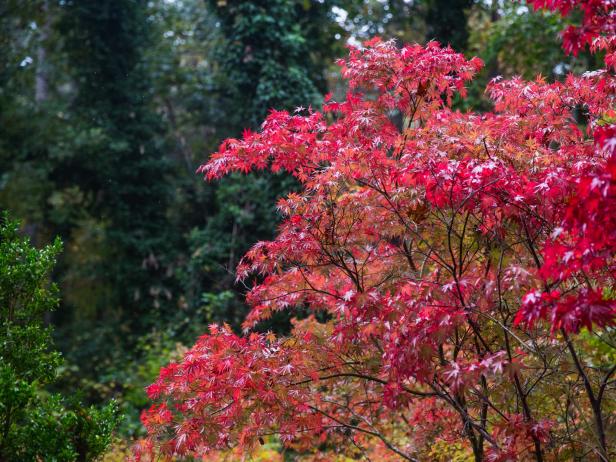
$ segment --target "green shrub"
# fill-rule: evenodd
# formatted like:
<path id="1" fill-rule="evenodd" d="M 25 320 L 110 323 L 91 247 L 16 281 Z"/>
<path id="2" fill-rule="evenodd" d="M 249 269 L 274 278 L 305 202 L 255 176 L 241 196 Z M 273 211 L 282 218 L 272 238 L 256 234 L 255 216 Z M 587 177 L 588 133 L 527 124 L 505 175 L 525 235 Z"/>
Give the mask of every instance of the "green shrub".
<path id="1" fill-rule="evenodd" d="M 63 362 L 60 354 L 52 348 L 51 328 L 44 326 L 44 316 L 58 306 L 58 292 L 56 286 L 48 281 L 61 245 L 59 240 L 39 250 L 31 245 L 28 238 L 19 235 L 19 223 L 11 220 L 5 213 L 0 220 L 0 460 L 8 462 L 15 461 L 26 462 L 30 461 L 63 462 L 94 460 L 105 451 L 110 443 L 112 432 L 118 421 L 117 406 L 113 401 L 102 408 L 86 407 L 73 398 L 68 399 L 58 394 L 47 393 L 44 388 L 55 380 L 58 367 Z"/>

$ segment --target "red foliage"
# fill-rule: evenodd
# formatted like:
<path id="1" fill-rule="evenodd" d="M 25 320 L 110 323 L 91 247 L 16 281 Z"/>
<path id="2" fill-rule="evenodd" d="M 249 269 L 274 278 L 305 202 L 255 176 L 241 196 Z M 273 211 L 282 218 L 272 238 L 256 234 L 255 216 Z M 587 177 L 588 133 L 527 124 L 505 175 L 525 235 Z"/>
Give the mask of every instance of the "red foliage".
<path id="1" fill-rule="evenodd" d="M 582 14 L 582 24 L 578 26 L 569 25 L 563 33 L 563 47 L 569 53 L 576 54 L 587 45 L 591 45 L 594 49 L 607 48 L 614 48 L 614 37 L 616 33 L 616 16 L 613 11 L 616 4 L 613 0 L 527 0 L 532 5 L 537 9 L 542 8 L 560 12 L 563 16 L 568 16 L 572 13 L 579 10 Z"/>
<path id="2" fill-rule="evenodd" d="M 616 302 L 602 291 L 614 286 L 616 269 L 616 126 L 609 124 L 616 92 L 616 80 L 608 69 L 569 78 L 562 83 L 493 80 L 486 91 L 495 102 L 495 113 L 459 113 L 449 108 L 452 98 L 482 65 L 433 42 L 401 48 L 375 38 L 339 63 L 351 89 L 343 102 L 328 100 L 322 113 L 310 109 L 293 113 L 273 110 L 258 133 L 246 132 L 241 140 L 227 140 L 200 170 L 210 180 L 233 172 L 268 168 L 288 171 L 302 183 L 302 191 L 280 200 L 279 209 L 285 218 L 274 241 L 256 243 L 238 266 L 238 278 L 260 277 L 247 298 L 252 308 L 244 326 L 247 331 L 274 312 L 302 306 L 327 313 L 328 322 L 318 322 L 312 317 L 298 322 L 288 339 L 252 332 L 241 338 L 225 327 L 213 326 L 179 362 L 161 370 L 160 378 L 147 391 L 159 403 L 142 416 L 149 435 L 139 455 L 148 454 L 153 444 L 163 455 L 199 455 L 237 445 L 249 450 L 265 436 L 276 432 L 285 444 L 302 450 L 316 443 L 360 448 L 372 440 L 406 460 L 426 457 L 432 440 L 462 443 L 479 460 L 501 461 L 543 457 L 557 448 L 548 444 L 554 434 L 575 452 L 577 445 L 559 413 L 561 396 L 551 390 L 573 374 L 589 380 L 587 410 L 594 419 L 595 453 L 608 460 L 600 393 L 593 393 L 592 376 L 568 335 L 616 324 Z M 599 35 L 613 38 L 611 2 L 579 2 L 585 14 L 582 29 L 565 37 L 572 52 Z M 537 6 L 549 6 L 567 14 L 578 2 L 531 2 Z M 586 110 L 586 126 L 575 119 L 575 108 Z M 402 114 L 404 127 L 394 125 L 391 114 Z"/>

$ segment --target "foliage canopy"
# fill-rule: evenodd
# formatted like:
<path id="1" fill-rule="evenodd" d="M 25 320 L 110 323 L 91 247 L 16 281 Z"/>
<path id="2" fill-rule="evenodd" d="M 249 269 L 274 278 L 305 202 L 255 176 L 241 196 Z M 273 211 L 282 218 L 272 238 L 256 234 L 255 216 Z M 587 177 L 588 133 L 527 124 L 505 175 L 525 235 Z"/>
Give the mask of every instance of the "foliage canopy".
<path id="1" fill-rule="evenodd" d="M 616 249 L 616 128 L 613 111 L 615 91 L 613 16 L 601 14 L 611 6 L 599 2 L 582 2 L 584 25 L 565 34 L 565 47 L 574 53 L 587 42 L 606 52 L 605 68 L 557 82 L 493 79 L 486 89 L 495 111 L 481 114 L 455 111 L 450 106 L 483 64 L 436 44 L 399 46 L 373 38 L 339 62 L 350 89 L 342 102 L 328 97 L 322 112 L 300 107 L 293 112 L 272 111 L 257 133 L 246 129 L 242 139 L 228 139 L 200 170 L 210 180 L 235 172 L 266 169 L 290 172 L 301 184 L 301 192 L 290 194 L 277 204 L 285 218 L 274 241 L 257 243 L 240 262 L 236 274 L 244 281 L 256 276 L 247 298 L 252 308 L 244 323 L 245 336 L 238 336 L 227 326 L 212 325 L 180 361 L 165 367 L 147 393 L 158 402 L 141 416 L 150 436 L 137 447 L 137 458 L 147 458 L 157 451 L 165 456 L 208 455 L 234 447 L 249 452 L 269 434 L 278 434 L 283 444 L 301 451 L 319 446 L 378 459 L 429 460 L 432 448 L 445 442 L 477 461 L 610 459 L 614 458 L 614 349 Z M 297 321 L 289 337 L 250 331 L 276 312 L 301 307 L 326 315 Z M 568 14 L 569 1 L 548 4 Z M 402 128 L 392 122 L 392 114 L 402 115 Z M 603 355 L 595 346 L 605 344 Z"/>

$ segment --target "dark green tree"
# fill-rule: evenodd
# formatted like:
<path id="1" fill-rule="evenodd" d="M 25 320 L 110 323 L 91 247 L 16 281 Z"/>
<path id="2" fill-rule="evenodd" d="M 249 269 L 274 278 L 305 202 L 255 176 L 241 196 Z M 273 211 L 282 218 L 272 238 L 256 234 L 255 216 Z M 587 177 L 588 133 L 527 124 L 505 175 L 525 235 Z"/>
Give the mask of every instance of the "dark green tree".
<path id="1" fill-rule="evenodd" d="M 225 1 L 207 0 L 209 6 L 216 14 L 224 41 L 215 57 L 220 67 L 221 86 L 230 102 L 230 111 L 224 111 L 226 116 L 233 115 L 230 121 L 232 130 L 236 131 L 248 123 L 253 127 L 260 123 L 271 108 L 287 109 L 319 102 L 317 84 L 323 73 L 323 69 L 318 69 L 311 53 L 310 39 L 301 26 L 307 22 L 303 15 L 320 13 L 318 4 L 281 0 Z"/>
<path id="2" fill-rule="evenodd" d="M 48 235 L 45 228 L 46 200 L 53 192 L 53 186 L 48 180 L 50 164 L 50 147 L 58 143 L 63 111 L 54 87 L 65 82 L 56 71 L 59 66 L 56 55 L 48 52 L 57 45 L 56 37 L 50 37 L 48 31 L 57 11 L 47 0 L 32 0 L 25 2 L 10 0 L 0 4 L 0 83 L 0 207 L 10 209 L 24 219 L 28 231 L 36 241 L 45 241 Z M 50 78 L 54 79 L 54 85 L 49 85 Z"/>
<path id="3" fill-rule="evenodd" d="M 30 245 L 28 238 L 21 237 L 18 232 L 18 223 L 10 220 L 5 213 L 0 220 L 0 460 L 9 462 L 16 461 L 24 462 L 44 460 L 67 461 L 92 461 L 105 451 L 110 442 L 112 432 L 117 422 L 117 409 L 113 402 L 103 408 L 85 407 L 74 399 L 66 399 L 60 395 L 46 393 L 44 387 L 55 380 L 57 368 L 61 363 L 60 354 L 52 349 L 51 329 L 43 325 L 43 317 L 58 306 L 57 287 L 48 281 L 61 245 L 59 240 L 39 250 Z"/>
<path id="4" fill-rule="evenodd" d="M 75 279 L 82 282 L 84 272 L 90 275 L 90 286 L 99 289 L 93 296 L 96 310 L 91 316 L 92 320 L 126 330 L 124 334 L 116 331 L 116 335 L 131 338 L 125 333 L 145 331 L 165 317 L 165 309 L 175 295 L 170 267 L 173 262 L 174 235 L 168 225 L 167 216 L 172 190 L 169 165 L 161 139 L 164 132 L 160 118 L 153 106 L 152 84 L 144 58 L 152 38 L 147 13 L 147 2 L 135 0 L 82 0 L 64 2 L 61 27 L 76 94 L 71 107 L 79 135 L 72 147 L 73 155 L 62 159 L 54 170 L 52 179 L 59 189 L 65 191 L 75 190 L 86 212 L 79 220 L 86 221 L 84 240 L 96 244 L 92 252 L 97 256 L 88 260 L 77 271 L 81 273 Z M 70 286 L 71 274 L 65 280 Z M 88 302 L 82 296 L 80 303 Z"/>
<path id="5" fill-rule="evenodd" d="M 218 103 L 210 121 L 216 128 L 217 136 L 238 136 L 246 126 L 258 129 L 258 125 L 271 109 L 292 111 L 299 107 L 318 106 L 327 87 L 325 68 L 334 50 L 332 37 L 326 35 L 339 27 L 332 20 L 329 3 L 278 0 L 226 1 L 207 0 L 206 5 L 218 20 L 218 46 L 212 57 L 215 63 L 212 96 Z M 282 175 L 258 174 L 248 177 L 231 177 L 215 185 L 208 185 L 208 201 L 204 203 L 205 223 L 196 226 L 190 235 L 191 261 L 183 273 L 188 305 L 202 316 L 215 320 L 226 320 L 238 326 L 244 314 L 243 287 L 234 286 L 234 271 L 239 259 L 257 241 L 272 238 L 278 219 L 273 202 L 293 187 L 293 180 Z"/>
<path id="6" fill-rule="evenodd" d="M 435 39 L 444 45 L 450 45 L 455 50 L 459 52 L 466 51 L 468 43 L 469 33 L 467 24 L 468 20 L 468 11 L 474 3 L 473 0 L 425 0 L 426 11 L 425 18 L 427 29 L 426 39 L 429 40 Z"/>

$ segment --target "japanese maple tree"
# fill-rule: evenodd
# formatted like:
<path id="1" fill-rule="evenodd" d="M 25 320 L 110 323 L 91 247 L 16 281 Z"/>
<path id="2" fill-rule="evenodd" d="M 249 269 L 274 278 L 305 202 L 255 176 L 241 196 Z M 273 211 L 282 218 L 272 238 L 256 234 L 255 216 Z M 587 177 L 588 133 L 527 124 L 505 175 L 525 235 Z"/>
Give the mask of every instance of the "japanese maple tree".
<path id="1" fill-rule="evenodd" d="M 225 326 L 213 326 L 178 363 L 169 364 L 147 391 L 156 404 L 142 416 L 149 435 L 137 448 L 136 457 L 146 461 L 151 455 L 213 457 L 220 451 L 250 452 L 270 435 L 277 434 L 284 445 L 322 458 L 324 450 L 380 460 L 450 460 L 434 451 L 446 445 L 477 461 L 613 459 L 616 455 L 616 336 L 613 327 L 616 322 L 616 148 L 613 7 L 612 1 L 581 2 L 585 25 L 566 34 L 568 48 L 574 52 L 588 43 L 606 53 L 606 68 L 557 82 L 493 79 L 486 91 L 494 103 L 494 113 L 461 113 L 451 109 L 451 100 L 482 66 L 478 59 L 469 59 L 437 44 L 397 46 L 392 42 L 371 40 L 339 62 L 350 89 L 344 101 L 327 100 L 322 112 L 299 108 L 292 114 L 273 110 L 258 132 L 227 140 L 200 170 L 211 181 L 232 172 L 268 168 L 293 174 L 303 186 L 300 192 L 290 194 L 277 205 L 285 218 L 274 241 L 257 243 L 240 262 L 237 278 L 255 282 L 246 299 L 252 307 L 241 337 Z M 288 338 L 252 330 L 275 311 L 307 307 L 316 315 L 296 321 Z M 578 3 L 571 1 L 531 2 L 567 13 Z"/>

